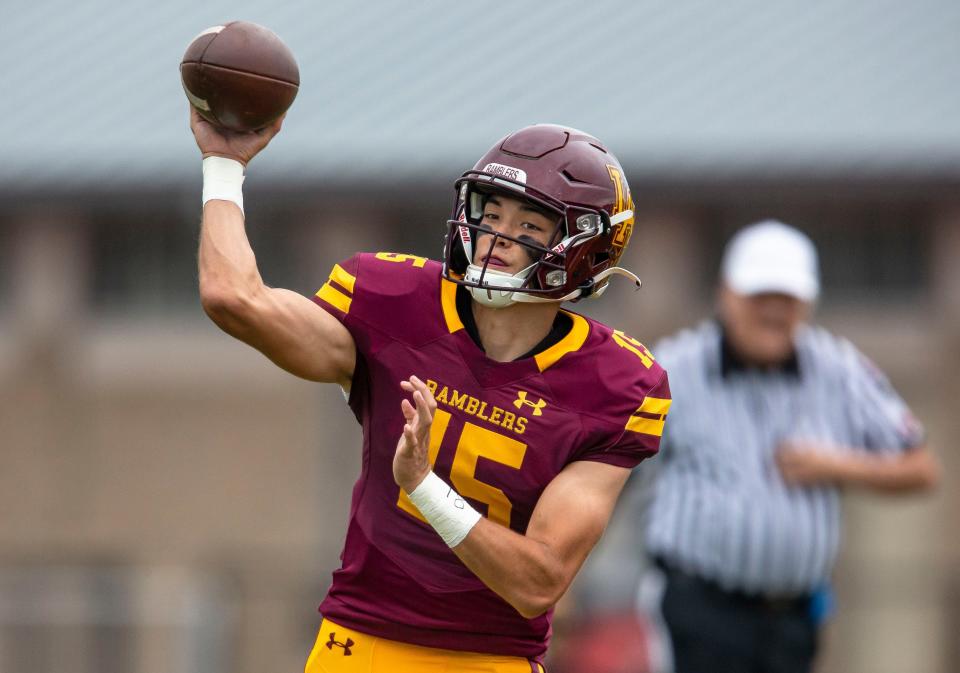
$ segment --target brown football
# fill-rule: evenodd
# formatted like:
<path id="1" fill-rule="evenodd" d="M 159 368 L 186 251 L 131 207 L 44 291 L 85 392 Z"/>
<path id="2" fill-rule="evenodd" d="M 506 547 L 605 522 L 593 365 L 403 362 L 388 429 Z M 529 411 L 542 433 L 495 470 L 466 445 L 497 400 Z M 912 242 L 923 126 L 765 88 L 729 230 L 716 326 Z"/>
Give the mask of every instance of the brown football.
<path id="1" fill-rule="evenodd" d="M 252 131 L 266 126 L 282 115 L 289 108 L 297 94 L 299 86 L 299 69 L 292 53 L 276 34 L 260 25 L 243 21 L 233 21 L 204 31 L 191 42 L 184 55 L 180 68 L 182 83 L 188 99 L 204 118 L 217 126 L 237 131 Z"/>

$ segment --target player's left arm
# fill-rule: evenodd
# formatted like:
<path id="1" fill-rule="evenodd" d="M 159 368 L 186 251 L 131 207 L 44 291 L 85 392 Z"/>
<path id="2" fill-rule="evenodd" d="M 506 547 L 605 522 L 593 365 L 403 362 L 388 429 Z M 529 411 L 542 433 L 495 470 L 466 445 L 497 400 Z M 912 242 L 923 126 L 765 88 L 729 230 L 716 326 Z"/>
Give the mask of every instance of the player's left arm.
<path id="1" fill-rule="evenodd" d="M 601 536 L 611 516 L 618 497 L 630 474 L 630 469 L 596 462 L 580 461 L 569 464 L 548 485 L 541 495 L 524 535 L 479 516 L 448 486 L 433 475 L 428 457 L 429 435 L 436 403 L 428 388 L 416 376 L 400 384 L 408 392 L 412 393 L 413 403 L 405 399 L 401 404 L 406 423 L 395 454 L 393 470 L 396 482 L 409 494 L 434 485 L 433 501 L 418 506 L 464 564 L 491 589 L 528 619 L 541 615 L 553 606 L 565 592 L 589 553 Z M 445 522 L 439 528 L 425 509 L 437 503 Z"/>
<path id="2" fill-rule="evenodd" d="M 563 596 L 588 555 L 604 532 L 618 498 L 630 474 L 630 469 L 597 462 L 580 461 L 571 463 L 561 471 L 545 489 L 534 511 L 525 536 L 486 519 L 480 519 L 463 541 L 452 549 L 462 562 L 491 589 L 512 605 L 524 617 L 531 618 L 546 612 Z"/>

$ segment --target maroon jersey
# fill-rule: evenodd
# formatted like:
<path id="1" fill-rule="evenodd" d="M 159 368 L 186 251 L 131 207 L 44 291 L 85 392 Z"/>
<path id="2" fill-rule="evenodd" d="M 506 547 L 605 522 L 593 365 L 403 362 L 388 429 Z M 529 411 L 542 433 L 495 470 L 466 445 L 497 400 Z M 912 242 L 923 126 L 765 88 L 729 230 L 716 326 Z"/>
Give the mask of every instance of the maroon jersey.
<path id="1" fill-rule="evenodd" d="M 336 265 L 314 300 L 341 321 L 352 334 L 359 355 L 348 402 L 363 427 L 362 472 L 354 487 L 348 531 L 340 568 L 320 609 L 324 616 L 347 627 L 381 637 L 429 647 L 538 658 L 545 652 L 550 633 L 550 614 L 527 620 L 470 572 L 424 520 L 393 479 L 392 462 L 404 422 L 400 402 L 406 396 L 399 383 L 414 374 L 429 385 L 439 404 L 431 431 L 430 458 L 436 472 L 486 517 L 523 535 L 542 491 L 567 464 L 586 459 L 630 468 L 657 451 L 670 399 L 666 375 L 642 344 L 593 320 L 568 312 L 573 327 L 560 341 L 533 357 L 510 362 L 489 360 L 465 330 L 455 307 L 456 285 L 441 278 L 441 265 L 425 258 L 391 253 L 363 254 Z"/>

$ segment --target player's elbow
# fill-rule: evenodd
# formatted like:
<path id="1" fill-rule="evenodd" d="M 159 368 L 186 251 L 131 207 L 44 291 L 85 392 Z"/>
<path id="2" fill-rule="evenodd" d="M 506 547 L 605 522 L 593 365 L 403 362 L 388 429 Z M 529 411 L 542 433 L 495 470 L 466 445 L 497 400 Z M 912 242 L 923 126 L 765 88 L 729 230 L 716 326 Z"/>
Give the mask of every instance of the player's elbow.
<path id="1" fill-rule="evenodd" d="M 544 614 L 548 611 L 555 605 L 556 601 L 542 600 L 531 599 L 516 603 L 514 607 L 521 616 L 526 619 L 534 619 Z"/>
<path id="2" fill-rule="evenodd" d="M 561 597 L 564 591 L 557 591 L 555 592 L 530 594 L 519 599 L 514 603 L 514 607 L 523 618 L 527 619 L 534 619 L 544 614 L 554 607 Z"/>
<path id="3" fill-rule="evenodd" d="M 554 607 L 568 588 L 569 582 L 560 573 L 545 573 L 540 577 L 526 584 L 521 594 L 515 597 L 513 604 L 514 608 L 526 619 L 533 619 L 542 615 Z"/>
<path id="4" fill-rule="evenodd" d="M 235 334 L 243 329 L 243 326 L 249 322 L 255 310 L 256 301 L 252 293 L 225 285 L 207 282 L 201 283 L 200 290 L 201 305 L 208 316 L 216 324 L 230 334 Z"/>

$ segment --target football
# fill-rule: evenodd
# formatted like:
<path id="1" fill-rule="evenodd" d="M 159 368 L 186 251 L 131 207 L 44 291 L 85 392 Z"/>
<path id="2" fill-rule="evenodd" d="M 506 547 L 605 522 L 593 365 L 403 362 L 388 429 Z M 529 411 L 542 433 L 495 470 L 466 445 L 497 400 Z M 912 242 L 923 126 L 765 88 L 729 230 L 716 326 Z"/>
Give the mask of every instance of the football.
<path id="1" fill-rule="evenodd" d="M 203 117 L 218 127 L 239 131 L 252 131 L 265 127 L 285 113 L 296 97 L 299 87 L 299 69 L 293 54 L 277 35 L 265 27 L 246 21 L 234 21 L 206 29 L 192 41 L 187 48 L 180 66 L 181 79 L 187 98 Z"/>

